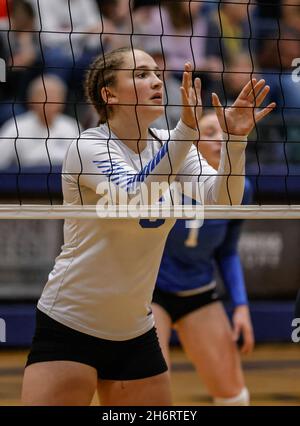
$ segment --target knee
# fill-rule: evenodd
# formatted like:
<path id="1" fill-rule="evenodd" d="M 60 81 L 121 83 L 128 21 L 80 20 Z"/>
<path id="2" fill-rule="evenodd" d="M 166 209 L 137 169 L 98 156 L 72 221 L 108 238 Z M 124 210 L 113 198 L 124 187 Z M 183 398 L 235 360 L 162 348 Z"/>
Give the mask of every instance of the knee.
<path id="1" fill-rule="evenodd" d="M 248 406 L 250 403 L 250 397 L 248 389 L 245 386 L 240 392 L 240 393 L 235 396 L 228 398 L 216 397 L 213 399 L 214 405 L 223 406 Z"/>

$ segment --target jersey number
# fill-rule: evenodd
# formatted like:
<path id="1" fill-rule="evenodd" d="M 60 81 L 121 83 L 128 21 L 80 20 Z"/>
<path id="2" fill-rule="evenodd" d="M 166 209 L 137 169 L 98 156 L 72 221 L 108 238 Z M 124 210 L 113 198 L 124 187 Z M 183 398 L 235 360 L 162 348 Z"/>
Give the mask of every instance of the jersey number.
<path id="1" fill-rule="evenodd" d="M 190 248 L 197 247 L 198 243 L 198 238 L 200 226 L 202 225 L 202 222 L 198 220 L 187 220 L 189 221 L 185 221 L 185 227 L 189 229 L 188 234 L 188 236 L 184 243 L 185 246 Z"/>

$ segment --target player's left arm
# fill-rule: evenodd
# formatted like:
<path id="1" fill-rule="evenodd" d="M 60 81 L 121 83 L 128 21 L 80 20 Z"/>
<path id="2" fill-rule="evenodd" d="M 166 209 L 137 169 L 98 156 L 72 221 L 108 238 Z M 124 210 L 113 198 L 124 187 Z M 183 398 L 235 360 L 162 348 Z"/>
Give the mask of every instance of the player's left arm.
<path id="1" fill-rule="evenodd" d="M 229 222 L 226 238 L 222 245 L 215 254 L 215 258 L 222 278 L 225 286 L 230 295 L 234 307 L 234 311 L 232 319 L 233 325 L 233 337 L 235 341 L 238 341 L 239 337 L 243 337 L 243 343 L 241 349 L 241 353 L 248 353 L 252 351 L 254 346 L 254 337 L 250 314 L 246 289 L 243 271 L 239 254 L 237 248 L 242 222 L 241 220 L 233 220 Z"/>
<path id="2" fill-rule="evenodd" d="M 229 107 L 223 107 L 216 93 L 212 93 L 212 101 L 220 126 L 223 131 L 223 139 L 221 150 L 220 160 L 218 172 L 208 166 L 199 153 L 198 158 L 194 158 L 194 162 L 191 162 L 192 156 L 187 156 L 186 161 L 178 175 L 178 179 L 180 179 L 180 174 L 184 175 L 186 180 L 193 182 L 195 186 L 200 184 L 204 184 L 204 204 L 231 205 L 241 204 L 245 180 L 245 151 L 247 143 L 247 137 L 258 122 L 270 113 L 276 106 L 275 102 L 270 103 L 267 107 L 263 108 L 261 106 L 270 89 L 262 79 L 258 81 L 253 78 L 244 86 L 234 103 Z M 197 197 L 197 191 L 194 191 L 193 198 Z M 195 153 L 190 152 L 191 155 L 195 157 Z M 199 196 L 197 200 L 203 203 Z M 192 121 L 189 125 L 193 126 Z"/>

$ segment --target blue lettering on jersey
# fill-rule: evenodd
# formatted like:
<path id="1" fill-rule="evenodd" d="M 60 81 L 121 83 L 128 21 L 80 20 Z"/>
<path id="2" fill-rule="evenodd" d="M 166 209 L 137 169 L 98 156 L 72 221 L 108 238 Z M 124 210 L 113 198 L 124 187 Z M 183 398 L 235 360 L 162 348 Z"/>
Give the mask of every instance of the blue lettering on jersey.
<path id="1" fill-rule="evenodd" d="M 165 156 L 168 152 L 168 142 L 166 142 L 151 161 L 138 173 L 136 173 L 132 176 L 130 176 L 132 173 L 129 174 L 125 164 L 125 168 L 115 162 L 108 160 L 96 161 L 95 159 L 93 162 L 100 171 L 105 175 L 113 182 L 128 191 L 136 191 L 137 186 L 140 182 L 144 182 L 146 179 L 155 168 Z"/>

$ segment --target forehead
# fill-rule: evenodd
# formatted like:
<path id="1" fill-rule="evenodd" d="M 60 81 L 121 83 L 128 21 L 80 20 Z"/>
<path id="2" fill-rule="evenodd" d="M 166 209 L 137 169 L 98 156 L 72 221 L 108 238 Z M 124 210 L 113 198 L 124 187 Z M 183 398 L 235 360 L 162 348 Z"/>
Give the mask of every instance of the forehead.
<path id="1" fill-rule="evenodd" d="M 124 56 L 124 65 L 126 69 L 132 69 L 132 70 L 139 67 L 147 67 L 151 69 L 153 69 L 157 67 L 157 65 L 154 59 L 148 54 L 147 53 L 140 50 L 133 50 L 135 51 L 126 52 Z"/>
<path id="2" fill-rule="evenodd" d="M 213 127 L 219 128 L 219 123 L 216 115 L 212 114 L 211 114 L 202 118 L 201 122 L 200 120 L 200 126 L 203 128 L 210 127 L 214 126 Z"/>
<path id="3" fill-rule="evenodd" d="M 63 86 L 53 81 L 44 81 L 44 83 L 42 82 L 36 84 L 32 89 L 31 94 L 31 98 L 38 99 L 42 101 L 50 101 L 54 99 L 64 99 L 65 93 Z"/>

